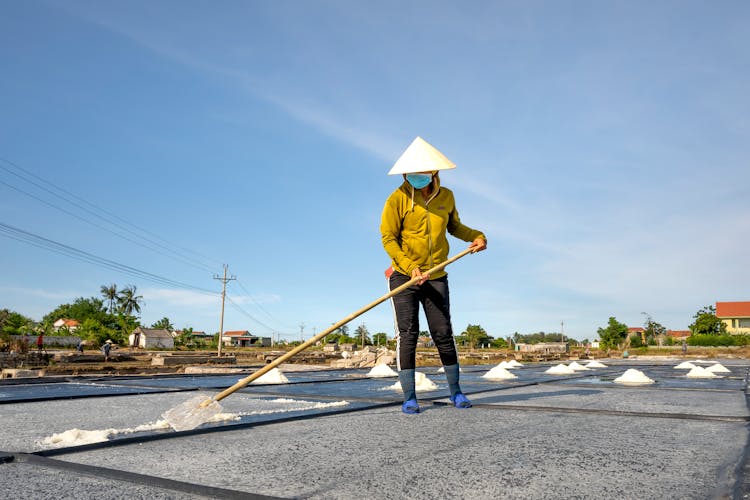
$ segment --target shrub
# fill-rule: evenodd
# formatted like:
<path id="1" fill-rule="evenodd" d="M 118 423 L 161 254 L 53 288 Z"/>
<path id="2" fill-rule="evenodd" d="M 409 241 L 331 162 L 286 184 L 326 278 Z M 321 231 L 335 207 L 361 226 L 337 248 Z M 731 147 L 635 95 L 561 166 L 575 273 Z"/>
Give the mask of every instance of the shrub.
<path id="1" fill-rule="evenodd" d="M 743 346 L 750 345 L 750 336 L 746 335 L 732 335 L 724 334 L 720 335 L 712 334 L 702 334 L 700 335 L 692 335 L 687 340 L 687 344 L 693 346 Z"/>

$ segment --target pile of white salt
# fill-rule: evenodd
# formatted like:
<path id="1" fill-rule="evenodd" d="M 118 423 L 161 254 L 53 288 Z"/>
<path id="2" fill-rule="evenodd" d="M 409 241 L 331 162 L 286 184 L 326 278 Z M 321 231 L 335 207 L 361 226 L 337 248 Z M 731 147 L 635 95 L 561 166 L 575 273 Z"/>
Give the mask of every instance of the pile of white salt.
<path id="1" fill-rule="evenodd" d="M 415 372 L 415 390 L 418 392 L 426 392 L 435 390 L 439 387 L 427 377 L 424 373 L 420 372 Z M 387 390 L 402 391 L 402 388 L 400 382 L 396 382 L 396 383 L 392 385 L 385 388 Z"/>
<path id="2" fill-rule="evenodd" d="M 590 369 L 580 364 L 575 361 L 572 361 L 568 366 L 571 370 L 578 371 L 588 370 Z"/>
<path id="3" fill-rule="evenodd" d="M 650 384 L 655 382 L 648 377 L 642 372 L 638 370 L 634 369 L 628 369 L 619 377 L 613 380 L 617 383 L 630 384 Z"/>
<path id="4" fill-rule="evenodd" d="M 376 378 L 397 376 L 399 374 L 387 365 L 388 364 L 381 363 L 372 368 L 367 374 L 368 377 Z"/>
<path id="5" fill-rule="evenodd" d="M 508 366 L 512 368 L 519 368 L 524 366 L 523 364 L 515 360 L 511 360 L 508 362 Z"/>
<path id="6" fill-rule="evenodd" d="M 490 370 L 486 374 L 482 375 L 483 378 L 495 380 L 501 380 L 514 379 L 518 377 L 512 373 L 505 368 L 499 365 Z"/>
<path id="7" fill-rule="evenodd" d="M 277 368 L 273 368 L 273 369 L 251 382 L 250 384 L 284 384 L 289 383 L 288 378 L 284 375 L 282 371 Z"/>
<path id="8" fill-rule="evenodd" d="M 700 366 L 696 366 L 688 372 L 686 376 L 690 378 L 717 378 L 718 376 L 714 373 Z"/>
<path id="9" fill-rule="evenodd" d="M 718 362 L 713 365 L 705 369 L 708 371 L 714 373 L 730 373 L 732 372 L 720 363 L 719 364 Z"/>
<path id="10" fill-rule="evenodd" d="M 604 364 L 595 360 L 588 362 L 585 366 L 590 369 L 595 368 L 605 368 L 608 366 Z"/>
<path id="11" fill-rule="evenodd" d="M 696 367 L 697 366 L 688 361 L 685 361 L 675 366 L 674 369 L 691 369 Z"/>
<path id="12" fill-rule="evenodd" d="M 571 368 L 563 364 L 559 364 L 546 370 L 544 373 L 556 375 L 568 375 L 577 373 Z"/>
<path id="13" fill-rule="evenodd" d="M 444 373 L 445 371 L 445 369 L 442 365 L 437 371 L 437 373 Z M 459 372 L 462 373 L 463 373 L 463 370 L 460 366 L 459 368 Z"/>

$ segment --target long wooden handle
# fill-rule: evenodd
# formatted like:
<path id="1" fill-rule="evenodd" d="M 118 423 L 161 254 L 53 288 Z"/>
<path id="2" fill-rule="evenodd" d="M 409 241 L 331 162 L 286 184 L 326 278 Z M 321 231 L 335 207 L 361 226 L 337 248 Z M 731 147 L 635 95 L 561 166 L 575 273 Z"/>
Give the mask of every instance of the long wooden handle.
<path id="1" fill-rule="evenodd" d="M 206 405 L 212 401 L 218 401 L 230 395 L 271 370 L 322 339 L 329 334 L 359 316 L 417 283 L 421 279 L 417 277 L 412 279 L 369 304 L 356 311 L 303 343 L 294 348 L 245 378 L 240 380 L 211 399 L 207 400 Z M 472 248 L 468 248 L 458 254 L 439 264 L 423 274 L 432 274 L 440 271 L 453 262 L 472 252 Z"/>

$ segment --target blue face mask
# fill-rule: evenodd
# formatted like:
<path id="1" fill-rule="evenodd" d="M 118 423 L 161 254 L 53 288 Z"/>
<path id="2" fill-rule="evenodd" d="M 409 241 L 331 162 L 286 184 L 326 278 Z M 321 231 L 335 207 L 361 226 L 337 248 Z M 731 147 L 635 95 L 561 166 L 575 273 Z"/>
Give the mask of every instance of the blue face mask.
<path id="1" fill-rule="evenodd" d="M 421 189 L 427 186 L 431 183 L 432 179 L 432 174 L 406 174 L 407 181 L 416 189 Z"/>

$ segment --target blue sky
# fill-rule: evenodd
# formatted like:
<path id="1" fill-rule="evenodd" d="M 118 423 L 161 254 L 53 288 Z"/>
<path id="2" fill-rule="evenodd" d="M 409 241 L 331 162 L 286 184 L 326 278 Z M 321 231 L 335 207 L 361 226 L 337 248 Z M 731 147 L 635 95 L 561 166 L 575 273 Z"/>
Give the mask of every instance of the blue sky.
<path id="1" fill-rule="evenodd" d="M 488 234 L 489 248 L 449 267 L 454 331 L 477 323 L 494 336 L 561 330 L 578 339 L 593 338 L 611 315 L 633 327 L 643 325 L 646 313 L 669 329 L 686 329 L 697 310 L 716 301 L 748 300 L 750 231 L 750 4 L 743 1 L 480 1 L 476 2 L 228 1 L 36 1 L 0 3 L 0 224 L 0 304 L 38 320 L 59 304 L 98 295 L 101 284 L 135 285 L 144 299 L 142 322 L 148 325 L 167 315 L 177 327 L 218 332 L 222 263 L 239 279 L 229 284 L 224 328 L 296 339 L 318 332 L 387 292 L 382 270 L 389 264 L 377 229 L 384 200 L 401 181 L 385 173 L 416 135 L 424 137 L 459 166 L 440 177 L 454 192 L 463 222 Z M 19 241 L 18 229 L 55 242 L 139 271 L 128 273 Z M 390 307 L 384 303 L 351 323 L 351 329 L 364 323 L 370 332 L 393 332 Z M 466 246 L 454 238 L 452 254 Z"/>

